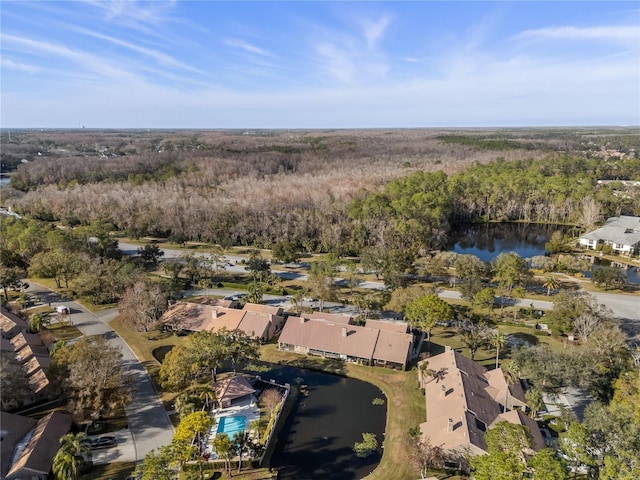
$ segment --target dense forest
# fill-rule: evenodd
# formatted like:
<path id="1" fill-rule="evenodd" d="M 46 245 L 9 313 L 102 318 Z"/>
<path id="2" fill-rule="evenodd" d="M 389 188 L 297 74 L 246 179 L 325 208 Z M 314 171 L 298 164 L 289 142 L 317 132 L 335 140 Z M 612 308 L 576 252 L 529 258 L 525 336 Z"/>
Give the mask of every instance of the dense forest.
<path id="1" fill-rule="evenodd" d="M 622 214 L 640 215 L 640 189 L 616 183 L 598 184 L 598 180 L 640 180 L 640 136 L 636 130 L 602 130 L 508 130 L 500 131 L 392 130 L 163 132 L 78 131 L 10 132 L 2 132 L 2 165 L 16 165 L 15 158 L 24 157 L 11 177 L 11 188 L 3 190 L 3 203 L 20 213 L 73 226 L 103 222 L 134 237 L 151 235 L 217 243 L 270 247 L 282 240 L 306 250 L 358 254 L 365 246 L 395 247 L 417 253 L 444 245 L 451 225 L 465 221 L 518 221 L 589 225 L 589 218 Z"/>

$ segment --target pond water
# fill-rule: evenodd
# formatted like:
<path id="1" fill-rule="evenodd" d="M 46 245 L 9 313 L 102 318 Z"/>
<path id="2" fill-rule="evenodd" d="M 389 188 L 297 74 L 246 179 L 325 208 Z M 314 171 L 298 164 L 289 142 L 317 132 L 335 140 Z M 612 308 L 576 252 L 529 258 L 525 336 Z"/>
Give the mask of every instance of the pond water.
<path id="1" fill-rule="evenodd" d="M 294 409 L 288 418 L 279 436 L 275 452 L 272 458 L 271 466 L 279 469 L 279 480 L 325 480 L 329 479 L 352 480 L 363 478 L 376 468 L 381 458 L 386 420 L 386 398 L 378 388 L 368 383 L 353 379 L 288 367 L 273 366 L 273 370 L 261 377 L 275 379 L 278 383 L 287 382 L 293 385 L 300 384 L 308 386 L 308 396 L 301 394 Z M 374 433 L 378 441 L 378 450 L 368 458 L 357 458 L 352 449 L 355 442 L 362 442 L 362 433 Z M 375 398 L 384 399 L 384 405 L 372 405 Z"/>
<path id="2" fill-rule="evenodd" d="M 514 252 L 524 258 L 528 258 L 545 254 L 545 244 L 557 229 L 565 233 L 566 227 L 555 225 L 549 225 L 514 223 L 506 223 L 502 224 L 481 224 L 465 225 L 458 227 L 451 232 L 452 241 L 449 249 L 459 254 L 472 254 L 484 261 L 489 262 L 496 258 L 501 253 Z"/>
<path id="3" fill-rule="evenodd" d="M 451 232 L 451 241 L 448 249 L 459 254 L 472 254 L 484 261 L 491 262 L 501 253 L 514 252 L 524 258 L 546 255 L 545 244 L 551 237 L 554 232 L 559 230 L 565 234 L 571 232 L 571 227 L 555 225 L 550 225 L 515 223 L 506 223 L 502 224 L 492 223 L 493 224 L 469 225 L 461 225 Z M 636 267 L 624 270 L 628 283 L 640 284 L 640 273 Z M 609 266 L 610 262 L 596 258 L 594 264 Z M 590 272 L 586 271 L 585 275 L 590 278 Z"/>

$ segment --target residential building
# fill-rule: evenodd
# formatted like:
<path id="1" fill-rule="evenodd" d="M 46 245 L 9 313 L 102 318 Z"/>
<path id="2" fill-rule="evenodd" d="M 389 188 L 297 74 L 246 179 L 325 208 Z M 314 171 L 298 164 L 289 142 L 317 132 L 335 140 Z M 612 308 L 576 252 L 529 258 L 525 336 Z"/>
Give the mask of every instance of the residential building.
<path id="1" fill-rule="evenodd" d="M 218 404 L 219 408 L 227 408 L 231 406 L 234 400 L 243 399 L 257 391 L 249 383 L 243 375 L 236 375 L 215 383 L 213 387 L 215 392 L 215 397 Z"/>
<path id="2" fill-rule="evenodd" d="M 26 321 L 17 315 L 16 315 L 4 307 L 0 307 L 0 326 L 2 333 L 2 338 L 10 339 L 19 333 L 28 331 L 28 325 Z"/>
<path id="3" fill-rule="evenodd" d="M 27 405 L 47 398 L 48 393 L 47 388 L 50 383 L 46 373 L 46 368 L 50 365 L 51 361 L 48 349 L 43 343 L 39 335 L 28 333 L 20 330 L 8 340 L 2 337 L 2 350 L 4 354 L 11 355 L 21 364 L 25 372 L 26 378 L 33 395 L 23 399 L 23 405 Z M 15 329 L 11 328 L 8 330 L 15 334 Z"/>
<path id="4" fill-rule="evenodd" d="M 70 431 L 71 423 L 71 416 L 57 412 L 53 412 L 37 421 L 23 417 L 2 412 L 1 416 L 2 428 L 2 478 L 9 480 L 48 480 L 54 458 L 60 446 L 60 438 Z"/>
<path id="5" fill-rule="evenodd" d="M 446 346 L 445 352 L 425 360 L 419 364 L 420 382 L 425 391 L 427 417 L 426 422 L 420 425 L 421 435 L 429 438 L 431 445 L 441 447 L 457 464 L 458 468 L 466 469 L 466 458 L 487 453 L 487 447 L 483 434 L 498 422 L 505 421 L 525 426 L 529 429 L 535 450 L 544 448 L 544 442 L 536 422 L 523 413 L 526 407 L 523 390 L 519 383 L 508 385 L 500 368 L 489 371 L 474 361 Z"/>
<path id="6" fill-rule="evenodd" d="M 339 359 L 367 365 L 380 365 L 404 369 L 412 357 L 413 347 L 413 335 L 406 332 L 406 323 L 403 332 L 389 322 L 383 322 L 368 324 L 364 326 L 351 325 L 345 318 L 334 319 L 326 314 L 317 314 L 298 317 L 290 317 L 285 325 L 279 338 L 279 349 L 298 353 Z"/>
<path id="7" fill-rule="evenodd" d="M 184 302 L 177 302 L 161 317 L 160 322 L 168 328 L 187 332 L 210 331 L 219 331 L 224 328 L 231 331 L 236 330 L 242 331 L 251 337 L 256 338 L 263 342 L 267 342 L 282 329 L 284 318 L 281 308 L 254 304 L 246 304 L 242 310 L 208 304 Z"/>
<path id="8" fill-rule="evenodd" d="M 579 238 L 580 245 L 593 250 L 599 249 L 604 245 L 610 246 L 614 253 L 622 255 L 638 255 L 640 252 L 640 217 L 624 216 L 608 218 L 603 226 L 596 230 L 588 233 Z"/>

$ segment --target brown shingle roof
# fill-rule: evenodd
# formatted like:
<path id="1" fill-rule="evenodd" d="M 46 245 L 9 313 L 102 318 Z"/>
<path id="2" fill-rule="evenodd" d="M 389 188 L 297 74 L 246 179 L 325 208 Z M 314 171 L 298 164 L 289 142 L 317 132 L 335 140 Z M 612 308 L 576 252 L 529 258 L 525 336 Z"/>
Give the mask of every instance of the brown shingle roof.
<path id="1" fill-rule="evenodd" d="M 412 335 L 405 333 L 383 330 L 378 330 L 378 336 L 373 354 L 373 359 L 396 363 L 405 366 L 409 359 L 410 351 L 412 344 Z"/>
<path id="2" fill-rule="evenodd" d="M 28 380 L 30 388 L 35 394 L 38 394 L 44 390 L 50 383 L 43 369 L 37 369 L 32 375 L 28 377 Z"/>
<path id="3" fill-rule="evenodd" d="M 246 396 L 255 392 L 255 390 L 242 375 L 236 375 L 236 376 L 228 378 L 214 384 L 214 389 L 216 396 L 216 401 L 222 403 Z"/>
<path id="4" fill-rule="evenodd" d="M 7 338 L 11 338 L 12 337 L 21 331 L 28 329 L 28 325 L 26 321 L 20 317 L 14 314 L 5 308 L 0 306 L 0 327 L 2 331 L 2 335 Z"/>
<path id="5" fill-rule="evenodd" d="M 344 314 L 334 314 L 323 312 L 314 312 L 312 313 L 302 313 L 301 317 L 306 319 L 321 320 L 332 323 L 339 324 L 350 324 L 354 318 L 352 316 Z"/>
<path id="6" fill-rule="evenodd" d="M 295 317 L 290 317 L 284 327 L 279 339 L 280 343 L 302 346 L 316 350 L 371 360 L 373 355 L 378 334 L 376 330 L 351 325 L 337 324 L 325 321 Z"/>
<path id="7" fill-rule="evenodd" d="M 23 364 L 23 367 L 26 371 L 27 376 L 28 376 L 34 373 L 39 369 L 45 370 L 51 363 L 51 357 L 48 356 L 34 355 Z"/>
<path id="8" fill-rule="evenodd" d="M 208 329 L 214 331 L 218 331 L 224 328 L 230 331 L 237 330 L 246 312 L 235 309 L 229 309 L 221 307 L 215 308 L 216 316 Z"/>
<path id="9" fill-rule="evenodd" d="M 369 319 L 366 322 L 365 326 L 369 328 L 375 328 L 380 330 L 396 332 L 401 333 L 407 333 L 408 329 L 408 324 L 405 322 L 390 321 L 376 320 Z"/>
<path id="10" fill-rule="evenodd" d="M 484 432 L 500 418 L 501 410 L 499 403 L 493 398 L 501 389 L 490 383 L 498 383 L 498 372 L 487 375 L 487 369 L 450 348 L 443 353 L 425 360 L 429 369 L 435 373 L 432 377 L 426 376 L 423 382 L 427 407 L 427 421 L 420 426 L 422 433 L 430 438 L 432 443 L 445 449 L 460 452 L 466 451 L 475 455 L 485 453 L 486 447 Z M 503 419 L 516 423 L 530 425 L 528 421 L 522 419 L 518 413 L 507 412 Z M 530 427 L 535 438 L 535 430 Z"/>
<path id="11" fill-rule="evenodd" d="M 522 406 L 526 405 L 526 400 L 523 388 L 519 381 L 512 384 L 508 385 L 504 377 L 504 374 L 501 368 L 498 368 L 493 370 L 487 371 L 484 375 L 489 382 L 490 386 L 488 392 L 494 400 L 503 405 L 504 405 L 506 399 L 507 387 L 509 391 L 509 403 L 508 408 L 512 408 L 513 405 L 517 405 Z"/>
<path id="12" fill-rule="evenodd" d="M 233 308 L 237 306 L 238 302 L 235 300 L 228 300 L 216 298 L 204 298 L 199 301 L 200 304 L 206 305 L 223 307 L 228 308 Z"/>
<path id="13" fill-rule="evenodd" d="M 27 433 L 33 429 L 37 422 L 36 420 L 31 418 L 4 412 L 0 412 L 0 424 L 2 441 L 0 441 L 0 478 L 5 478 L 10 468 L 14 450 L 17 444 L 24 438 Z"/>
<path id="14" fill-rule="evenodd" d="M 535 420 L 518 410 L 512 410 L 507 412 L 500 414 L 492 424 L 491 427 L 500 422 L 501 421 L 507 421 L 514 424 L 519 424 L 528 427 L 533 443 L 534 450 L 540 450 L 545 448 L 544 438 L 543 438 L 539 428 Z"/>
<path id="15" fill-rule="evenodd" d="M 272 314 L 263 313 L 259 313 L 251 311 L 246 311 L 243 316 L 237 329 L 241 330 L 251 337 L 262 338 L 264 334 L 268 334 L 268 331 L 271 321 Z"/>
<path id="16" fill-rule="evenodd" d="M 175 329 L 180 329 L 192 332 L 206 330 L 209 328 L 212 321 L 212 306 L 203 304 L 184 302 L 178 302 L 163 314 L 159 322 Z"/>
<path id="17" fill-rule="evenodd" d="M 22 478 L 29 478 L 33 475 L 47 475 L 51 468 L 53 459 L 60 446 L 59 439 L 68 432 L 71 425 L 71 416 L 57 412 L 53 412 L 39 420 L 27 445 L 11 467 L 7 475 L 7 480 L 12 480 Z"/>
<path id="18" fill-rule="evenodd" d="M 178 302 L 169 309 L 161 318 L 160 322 L 173 328 L 194 332 L 203 331 L 212 331 L 216 332 L 225 328 L 230 331 L 238 329 L 250 336 L 261 337 L 269 328 L 272 316 L 268 313 L 250 310 L 241 310 L 208 304 L 184 302 Z M 275 307 L 267 307 L 272 310 Z"/>
<path id="19" fill-rule="evenodd" d="M 16 352 L 16 357 L 20 362 L 24 362 L 34 355 L 38 355 L 45 356 L 49 353 L 46 347 L 37 345 L 27 345 Z"/>
<path id="20" fill-rule="evenodd" d="M 263 304 L 247 303 L 243 306 L 243 310 L 257 313 L 270 314 L 276 316 L 282 316 L 283 312 L 282 307 Z"/>
<path id="21" fill-rule="evenodd" d="M 15 351 L 18 351 L 24 347 L 28 345 L 33 346 L 44 346 L 44 345 L 39 335 L 35 334 L 21 332 L 9 340 L 14 347 Z"/>

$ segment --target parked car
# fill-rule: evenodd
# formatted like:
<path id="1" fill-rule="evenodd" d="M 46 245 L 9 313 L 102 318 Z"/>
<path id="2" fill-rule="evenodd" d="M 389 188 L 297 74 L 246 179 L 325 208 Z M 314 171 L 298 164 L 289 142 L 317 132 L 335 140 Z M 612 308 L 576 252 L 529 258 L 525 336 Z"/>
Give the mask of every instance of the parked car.
<path id="1" fill-rule="evenodd" d="M 99 449 L 112 447 L 117 445 L 117 437 L 110 435 L 105 435 L 91 441 L 91 449 Z"/>

